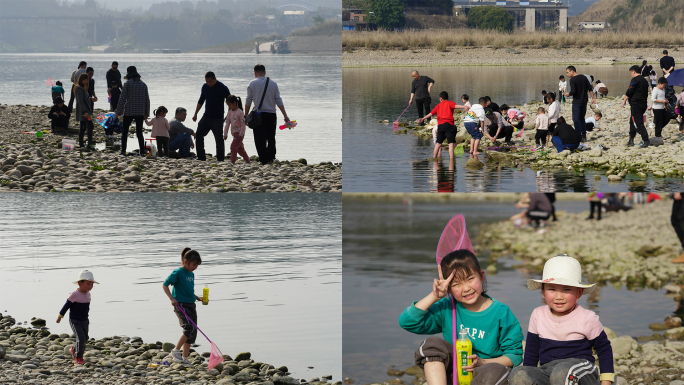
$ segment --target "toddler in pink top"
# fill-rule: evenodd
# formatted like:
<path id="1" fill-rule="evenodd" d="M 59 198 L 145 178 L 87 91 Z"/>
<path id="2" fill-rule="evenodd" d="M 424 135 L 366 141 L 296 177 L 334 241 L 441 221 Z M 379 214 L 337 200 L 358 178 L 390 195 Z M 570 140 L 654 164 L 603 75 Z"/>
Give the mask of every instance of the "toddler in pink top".
<path id="1" fill-rule="evenodd" d="M 148 121 L 146 118 L 145 123 L 149 126 L 153 126 L 151 134 L 152 138 L 156 138 L 160 156 L 169 156 L 169 134 L 170 126 L 168 121 L 165 117 L 168 111 L 164 106 L 160 106 L 154 112 L 155 117 Z"/>
<path id="2" fill-rule="evenodd" d="M 243 141 L 244 139 L 246 129 L 244 113 L 242 109 L 242 103 L 240 97 L 231 94 L 226 100 L 229 110 L 225 119 L 224 140 L 228 139 L 229 128 L 233 140 L 230 146 L 230 160 L 233 164 L 236 162 L 238 154 L 243 157 L 246 163 L 250 163 L 249 157 L 245 150 Z"/>

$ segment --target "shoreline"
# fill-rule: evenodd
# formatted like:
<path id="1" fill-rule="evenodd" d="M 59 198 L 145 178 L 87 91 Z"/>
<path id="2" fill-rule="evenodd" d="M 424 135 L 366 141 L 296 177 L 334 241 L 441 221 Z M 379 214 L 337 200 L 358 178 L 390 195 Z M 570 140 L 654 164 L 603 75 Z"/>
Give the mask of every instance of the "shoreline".
<path id="1" fill-rule="evenodd" d="M 597 103 L 594 107 L 604 115 L 599 124 L 603 131 L 594 130 L 587 133 L 586 145 L 592 149 L 578 152 L 563 151 L 559 154 L 553 146 L 542 150 L 531 151 L 535 144 L 534 118 L 539 107 L 547 105 L 535 100 L 521 105 L 510 106 L 527 113 L 526 128 L 521 137 L 513 136 L 513 148 L 507 148 L 502 151 L 491 151 L 487 148 L 502 145 L 503 139 L 494 144 L 485 137 L 481 141 L 479 150 L 483 156 L 479 159 L 470 159 L 467 166 L 474 168 L 523 165 L 537 171 L 563 168 L 581 174 L 590 169 L 604 173 L 594 178 L 605 178 L 612 182 L 628 181 L 635 187 L 644 186 L 646 178 L 684 178 L 684 134 L 680 133 L 677 122 L 673 120 L 662 129 L 662 144 L 643 149 L 638 146 L 641 137 L 635 139 L 636 147 L 627 147 L 630 111 L 629 107 L 621 108 L 621 96 L 596 99 Z M 431 128 L 415 126 L 413 122 L 400 122 L 402 128 L 393 133 L 397 135 L 408 134 L 427 140 L 432 140 Z M 457 130 L 456 143 L 464 143 L 464 148 L 469 148 L 468 137 L 462 122 L 462 114 L 457 113 L 455 119 Z M 569 102 L 561 105 L 561 115 L 572 125 Z M 650 139 L 654 144 L 653 129 L 648 129 L 648 124 L 652 122 L 653 117 L 649 116 L 646 124 Z M 593 116 L 592 108 L 587 107 L 587 116 Z M 389 120 L 376 122 L 385 125 L 390 124 Z M 443 151 L 443 157 L 449 158 Z"/>
<path id="2" fill-rule="evenodd" d="M 48 134 L 41 140 L 23 131 L 51 130 L 47 116 L 50 106 L 0 105 L 0 165 L 2 169 L 0 176 L 0 192 L 62 192 L 66 191 L 115 192 L 342 192 L 342 164 L 330 162 L 310 164 L 303 158 L 292 161 L 277 161 L 269 165 L 262 165 L 257 162 L 246 163 L 241 158 L 233 165 L 227 159 L 221 163 L 207 153 L 207 161 L 198 161 L 195 157 L 185 159 L 131 156 L 121 156 L 119 147 L 109 147 L 102 151 L 67 151 L 60 149 L 63 138 L 77 139 L 79 134 Z M 106 142 L 103 129 L 96 127 L 93 138 L 96 144 Z M 70 119 L 70 131 L 77 129 L 78 123 Z M 128 137 L 134 137 L 133 131 Z"/>
<path id="3" fill-rule="evenodd" d="M 45 327 L 46 321 L 35 317 L 26 325 L 20 325 L 10 316 L 0 314 L 0 382 L 52 384 L 75 383 L 95 381 L 100 384 L 176 384 L 180 383 L 234 385 L 241 383 L 257 383 L 265 385 L 341 385 L 341 381 L 332 383 L 332 375 L 326 375 L 308 380 L 292 378 L 286 366 L 275 367 L 269 364 L 255 361 L 249 352 L 238 353 L 234 358 L 224 353 L 224 362 L 207 372 L 208 352 L 196 352 L 191 349 L 190 357 L 192 365 L 173 363 L 155 366 L 157 362 L 163 361 L 175 344 L 158 342 L 146 343 L 139 337 L 114 336 L 88 340 L 84 357 L 86 365 L 74 365 L 69 349 L 76 340 L 68 334 L 51 334 Z"/>
<path id="4" fill-rule="evenodd" d="M 470 66 L 524 66 L 547 65 L 602 65 L 641 64 L 641 60 L 647 60 L 657 68 L 662 49 L 654 48 L 571 48 L 558 49 L 552 48 L 537 48 L 519 47 L 515 49 L 505 48 L 448 46 L 445 53 L 433 48 L 384 49 L 350 48 L 342 48 L 342 68 L 408 67 L 447 67 Z M 684 61 L 684 56 L 681 51 L 671 52 L 676 61 Z"/>

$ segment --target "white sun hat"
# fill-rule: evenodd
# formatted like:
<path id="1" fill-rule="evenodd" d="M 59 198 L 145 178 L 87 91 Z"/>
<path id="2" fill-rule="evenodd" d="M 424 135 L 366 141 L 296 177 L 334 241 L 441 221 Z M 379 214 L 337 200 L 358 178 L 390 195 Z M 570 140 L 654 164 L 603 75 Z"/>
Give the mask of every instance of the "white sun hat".
<path id="1" fill-rule="evenodd" d="M 561 254 L 550 259 L 544 265 L 542 280 L 529 279 L 526 284 L 530 291 L 540 289 L 543 283 L 549 283 L 576 287 L 584 289 L 584 294 L 589 294 L 596 289 L 596 283 L 586 285 L 581 283 L 581 265 L 576 259 L 565 254 Z"/>
<path id="2" fill-rule="evenodd" d="M 94 280 L 94 278 L 93 273 L 87 270 L 83 270 L 79 275 L 77 281 L 73 282 L 74 284 L 78 284 L 78 282 L 84 280 L 99 284 L 99 283 Z"/>

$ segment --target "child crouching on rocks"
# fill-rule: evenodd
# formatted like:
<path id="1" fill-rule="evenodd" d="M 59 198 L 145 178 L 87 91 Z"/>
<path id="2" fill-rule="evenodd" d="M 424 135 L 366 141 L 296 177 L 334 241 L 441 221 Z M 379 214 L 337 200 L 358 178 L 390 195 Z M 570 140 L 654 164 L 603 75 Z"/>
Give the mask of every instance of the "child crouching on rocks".
<path id="1" fill-rule="evenodd" d="M 182 266 L 174 270 L 166 279 L 163 284 L 163 290 L 171 302 L 183 332 L 175 348 L 171 352 L 170 356 L 174 362 L 178 362 L 186 364 L 190 364 L 188 357 L 191 345 L 195 342 L 197 335 L 197 315 L 195 303 L 196 299 L 202 301 L 202 297 L 194 295 L 194 270 L 202 263 L 201 258 L 198 252 L 189 248 L 185 248 L 182 252 Z M 173 292 L 169 291 L 169 286 L 173 286 Z M 182 346 L 182 356 L 180 350 Z"/>
<path id="2" fill-rule="evenodd" d="M 439 268 L 439 280 L 434 280 L 432 292 L 422 300 L 415 302 L 402 312 L 399 318 L 399 324 L 403 329 L 416 334 L 431 334 L 442 333 L 443 339 L 433 336 L 422 342 L 415 354 L 415 363 L 423 367 L 428 385 L 446 385 L 451 382 L 454 360 L 453 347 L 456 330 L 467 332 L 472 344 L 471 365 L 464 365 L 463 369 L 473 373 L 471 385 L 507 384 L 509 369 L 522 363 L 522 331 L 519 323 L 509 307 L 486 294 L 485 271 L 481 269 L 476 257 L 470 250 L 457 250 L 448 254 L 441 260 Z"/>
<path id="3" fill-rule="evenodd" d="M 559 385 L 564 384 L 595 385 L 600 381 L 600 385 L 609 385 L 614 382 L 613 357 L 612 348 L 597 314 L 578 305 L 577 301 L 584 293 L 589 294 L 596 288 L 595 284 L 581 284 L 581 265 L 577 260 L 564 254 L 549 259 L 544 267 L 542 280 L 529 279 L 526 286 L 531 290 L 541 289 L 546 305 L 536 308 L 531 315 L 527 337 L 523 366 L 514 368 L 509 379 L 510 385 L 525 385 L 542 384 Z M 597 352 L 600 368 L 600 374 L 595 362 L 592 349 Z"/>
<path id="4" fill-rule="evenodd" d="M 70 310 L 69 321 L 71 328 L 75 335 L 76 339 L 75 345 L 70 348 L 71 353 L 75 360 L 74 365 L 85 365 L 84 355 L 86 343 L 88 339 L 89 321 L 88 317 L 89 313 L 89 307 L 91 300 L 91 291 L 94 283 L 99 283 L 94 280 L 92 272 L 85 270 L 79 274 L 78 280 L 72 283 L 79 285 L 78 289 L 70 294 L 65 304 L 59 313 L 56 323 L 59 323 L 69 309 Z"/>

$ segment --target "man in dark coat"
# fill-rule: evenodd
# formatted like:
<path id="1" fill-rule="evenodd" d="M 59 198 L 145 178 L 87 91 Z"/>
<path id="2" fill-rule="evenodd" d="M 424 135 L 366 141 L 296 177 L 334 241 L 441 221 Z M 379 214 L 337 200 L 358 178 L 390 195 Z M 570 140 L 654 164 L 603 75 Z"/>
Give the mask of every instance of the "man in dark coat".
<path id="1" fill-rule="evenodd" d="M 631 108 L 629 140 L 627 146 L 634 146 L 634 138 L 638 132 L 641 136 L 643 141 L 642 148 L 648 147 L 650 143 L 647 130 L 644 125 L 644 120 L 643 116 L 647 109 L 647 103 L 649 88 L 648 82 L 644 77 L 640 75 L 640 67 L 634 64 L 629 70 L 632 79 L 623 100 L 622 105 L 623 109 L 628 99 Z"/>

